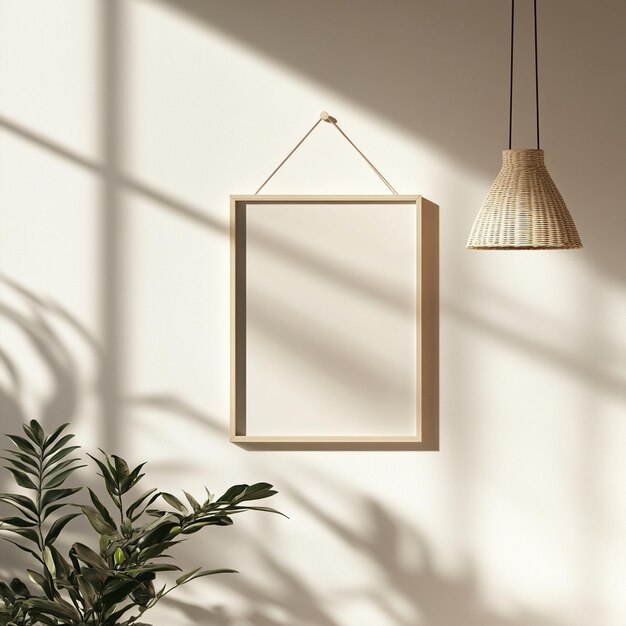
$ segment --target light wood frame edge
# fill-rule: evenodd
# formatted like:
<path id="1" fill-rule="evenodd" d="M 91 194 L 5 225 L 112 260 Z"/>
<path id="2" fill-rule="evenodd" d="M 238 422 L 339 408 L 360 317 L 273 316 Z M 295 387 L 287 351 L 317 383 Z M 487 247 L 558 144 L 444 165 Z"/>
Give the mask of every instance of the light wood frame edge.
<path id="1" fill-rule="evenodd" d="M 236 196 L 231 196 L 230 207 L 230 238 L 229 242 L 230 250 L 230 416 L 229 433 L 231 443 L 237 435 L 237 374 L 236 336 L 237 332 L 236 323 L 237 299 L 236 286 L 237 265 L 236 252 L 236 205 L 238 200 Z"/>
<path id="2" fill-rule="evenodd" d="M 439 254 L 438 205 L 418 195 L 231 195 L 230 210 L 230 270 L 231 330 L 230 335 L 231 349 L 230 388 L 230 441 L 245 449 L 284 450 L 411 450 L 434 451 L 439 450 Z M 242 428 L 238 410 L 239 400 L 237 387 L 239 359 L 237 340 L 237 322 L 238 302 L 236 286 L 237 272 L 237 205 L 241 203 L 297 202 L 344 203 L 362 202 L 381 203 L 392 203 L 415 202 L 417 211 L 417 239 L 421 245 L 417 260 L 418 295 L 417 320 L 417 358 L 420 365 L 417 383 L 420 403 L 416 421 L 416 431 L 420 436 L 381 437 L 367 436 L 250 436 L 245 434 L 245 422 Z"/>

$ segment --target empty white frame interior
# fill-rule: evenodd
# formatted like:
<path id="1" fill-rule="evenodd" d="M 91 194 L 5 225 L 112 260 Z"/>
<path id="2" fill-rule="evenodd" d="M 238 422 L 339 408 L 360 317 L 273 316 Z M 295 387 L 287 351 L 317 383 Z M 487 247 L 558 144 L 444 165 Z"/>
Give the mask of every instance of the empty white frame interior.
<path id="1" fill-rule="evenodd" d="M 423 203 L 417 196 L 349 197 L 233 197 L 233 305 L 235 309 L 233 343 L 234 375 L 232 436 L 239 441 L 360 441 L 421 440 L 421 338 Z"/>

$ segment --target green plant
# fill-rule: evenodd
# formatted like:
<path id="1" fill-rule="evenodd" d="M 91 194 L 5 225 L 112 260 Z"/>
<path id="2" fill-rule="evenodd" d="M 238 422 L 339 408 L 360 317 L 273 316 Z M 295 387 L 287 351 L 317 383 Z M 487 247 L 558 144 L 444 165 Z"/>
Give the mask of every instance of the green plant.
<path id="1" fill-rule="evenodd" d="M 0 518 L 1 528 L 17 537 L 5 539 L 35 559 L 34 568 L 26 572 L 36 589 L 32 591 L 21 579 L 13 578 L 10 583 L 0 582 L 0 626 L 29 626 L 39 624 L 50 626 L 149 626 L 139 621 L 145 612 L 173 590 L 197 578 L 215 574 L 237 572 L 227 569 L 204 570 L 200 568 L 181 574 L 171 585 L 155 586 L 156 577 L 163 572 L 181 571 L 180 567 L 164 560 L 171 558 L 168 552 L 185 538 L 207 527 L 232 525 L 232 515 L 250 510 L 278 513 L 274 509 L 246 504 L 276 494 L 269 483 L 233 486 L 217 499 L 207 491 L 205 500 L 199 501 L 185 491 L 185 503 L 172 494 L 151 489 L 134 498 L 130 493 L 143 477 L 144 463 L 132 469 L 122 457 L 103 453 L 101 458 L 90 457 L 96 463 L 112 505 L 111 511 L 89 487 L 90 504 L 75 504 L 67 500 L 82 488 L 64 486 L 75 470 L 84 467 L 75 452 L 80 446 L 71 445 L 73 434 L 65 434 L 66 423 L 47 436 L 39 423 L 34 420 L 23 426 L 26 437 L 8 434 L 16 449 L 6 450 L 6 467 L 18 485 L 28 493 L 0 493 L 0 501 L 15 509 L 14 515 Z M 97 551 L 82 543 L 74 543 L 64 557 L 55 545 L 68 523 L 83 514 L 99 538 Z M 160 501 L 170 508 L 160 508 Z"/>

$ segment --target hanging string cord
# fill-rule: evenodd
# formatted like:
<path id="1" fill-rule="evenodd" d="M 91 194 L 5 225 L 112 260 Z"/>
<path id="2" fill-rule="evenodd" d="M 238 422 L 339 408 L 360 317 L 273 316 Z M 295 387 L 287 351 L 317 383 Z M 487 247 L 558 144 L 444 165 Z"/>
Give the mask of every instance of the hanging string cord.
<path id="1" fill-rule="evenodd" d="M 512 122 L 513 100 L 513 82 L 514 60 L 514 41 L 515 19 L 515 0 L 512 0 L 511 17 L 511 32 L 510 55 L 510 78 L 509 101 L 509 133 L 508 146 L 510 150 L 512 147 Z"/>
<path id="2" fill-rule="evenodd" d="M 382 174 L 365 155 L 354 143 L 339 126 L 336 120 L 335 121 L 333 117 L 330 121 L 339 132 L 354 148 L 367 163 L 371 168 L 378 176 L 381 180 L 394 195 L 398 195 L 398 192 L 394 188 Z"/>
<path id="3" fill-rule="evenodd" d="M 537 22 L 537 0 L 534 0 L 534 43 L 535 65 L 535 84 L 536 106 L 536 131 L 537 149 L 540 149 L 540 134 L 539 111 L 539 93 L 538 70 L 538 45 Z"/>
<path id="4" fill-rule="evenodd" d="M 338 125 L 337 120 L 326 112 L 322 112 L 319 119 L 296 145 L 280 163 L 265 180 L 256 191 L 254 195 L 258 194 L 292 155 L 316 128 L 323 121 L 333 124 L 344 138 L 349 142 L 368 164 L 381 180 L 395 196 L 399 194 L 382 174 L 365 155 L 354 143 Z"/>
<path id="5" fill-rule="evenodd" d="M 296 145 L 280 163 L 265 180 L 261 185 L 256 191 L 254 195 L 257 195 L 270 180 L 308 137 L 316 128 L 323 120 L 320 118 Z"/>

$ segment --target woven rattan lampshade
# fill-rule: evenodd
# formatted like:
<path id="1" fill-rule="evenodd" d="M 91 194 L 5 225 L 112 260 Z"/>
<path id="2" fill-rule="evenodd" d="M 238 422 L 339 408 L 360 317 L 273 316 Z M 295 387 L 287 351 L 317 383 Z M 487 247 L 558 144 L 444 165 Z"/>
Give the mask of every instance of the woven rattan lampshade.
<path id="1" fill-rule="evenodd" d="M 497 176 L 473 225 L 467 247 L 474 249 L 569 249 L 582 247 L 576 228 L 563 199 L 545 166 L 543 149 L 510 149 L 503 151 L 502 168 Z"/>
<path id="2" fill-rule="evenodd" d="M 534 31 L 536 133 L 536 149 L 512 149 L 513 111 L 513 85 L 515 17 L 515 0 L 511 0 L 510 74 L 509 89 L 509 121 L 508 150 L 504 150 L 502 167 L 491 188 L 474 222 L 467 245 L 471 249 L 529 250 L 548 249 L 573 249 L 582 247 L 575 225 L 562 197 L 547 170 L 544 161 L 544 152 L 540 148 L 538 49 L 537 0 L 533 0 Z"/>

